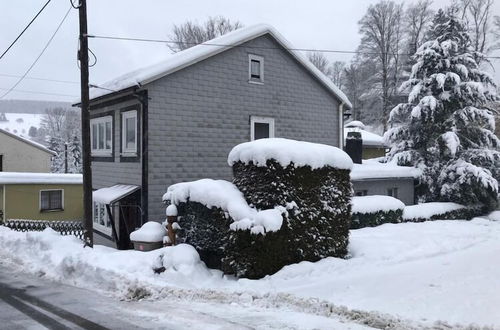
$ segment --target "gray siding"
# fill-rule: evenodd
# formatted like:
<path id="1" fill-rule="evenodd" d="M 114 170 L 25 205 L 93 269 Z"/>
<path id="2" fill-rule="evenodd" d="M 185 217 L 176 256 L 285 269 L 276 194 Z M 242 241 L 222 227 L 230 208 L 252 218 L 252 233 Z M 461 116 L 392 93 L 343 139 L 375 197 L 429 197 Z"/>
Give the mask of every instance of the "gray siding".
<path id="1" fill-rule="evenodd" d="M 160 220 L 164 218 L 164 207 L 161 200 L 162 195 L 170 184 L 204 178 L 231 179 L 231 170 L 227 163 L 227 155 L 233 146 L 250 140 L 250 115 L 272 117 L 275 121 L 275 136 L 321 143 L 338 146 L 338 113 L 339 101 L 285 50 L 269 36 L 262 36 L 236 48 L 224 52 L 146 85 L 150 99 L 148 104 L 149 174 L 149 220 Z M 248 57 L 249 53 L 264 56 L 264 73 L 265 81 L 263 85 L 248 83 Z M 125 174 L 117 174 L 120 178 Z"/>
<path id="2" fill-rule="evenodd" d="M 411 178 L 399 178 L 397 179 L 378 179 L 357 181 L 353 181 L 353 187 L 354 191 L 367 190 L 367 195 L 387 195 L 387 190 L 393 188 L 398 188 L 398 198 L 406 205 L 414 205 L 414 180 Z"/>

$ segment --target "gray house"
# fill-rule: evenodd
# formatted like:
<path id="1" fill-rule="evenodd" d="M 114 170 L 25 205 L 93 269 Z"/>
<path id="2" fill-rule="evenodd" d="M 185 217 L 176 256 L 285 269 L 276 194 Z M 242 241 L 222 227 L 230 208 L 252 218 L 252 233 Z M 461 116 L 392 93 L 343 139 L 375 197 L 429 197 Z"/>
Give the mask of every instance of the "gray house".
<path id="1" fill-rule="evenodd" d="M 227 155 L 234 145 L 255 139 L 270 137 L 281 137 L 327 144 L 343 148 L 343 110 L 352 107 L 345 95 L 300 53 L 292 50 L 292 46 L 273 28 L 264 24 L 240 29 L 208 42 L 177 53 L 160 63 L 122 76 L 91 91 L 91 140 L 94 199 L 94 224 L 96 244 L 106 244 L 114 241 L 119 248 L 129 248 L 128 234 L 146 221 L 163 221 L 165 208 L 160 198 L 170 184 L 204 178 L 232 179 L 231 169 L 227 164 Z"/>

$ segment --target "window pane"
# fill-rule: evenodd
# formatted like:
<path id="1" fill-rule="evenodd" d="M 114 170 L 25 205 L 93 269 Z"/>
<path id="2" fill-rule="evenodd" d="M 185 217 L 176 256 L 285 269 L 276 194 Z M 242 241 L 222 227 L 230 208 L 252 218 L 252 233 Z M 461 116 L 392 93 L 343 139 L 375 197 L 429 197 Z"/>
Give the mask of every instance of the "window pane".
<path id="1" fill-rule="evenodd" d="M 112 146 L 112 135 L 111 122 L 106 122 L 106 147 L 104 147 L 108 150 L 111 150 Z"/>
<path id="2" fill-rule="evenodd" d="M 96 124 L 92 124 L 92 147 L 90 147 L 94 150 L 97 149 L 98 144 L 97 143 L 97 135 L 98 125 Z"/>
<path id="3" fill-rule="evenodd" d="M 101 150 L 105 149 L 104 148 L 104 139 L 105 133 L 104 135 L 105 130 L 105 126 L 104 123 L 99 123 L 99 128 L 98 141 L 99 145 L 98 149 Z"/>
<path id="4" fill-rule="evenodd" d="M 99 205 L 96 203 L 94 203 L 94 208 L 93 221 L 94 223 L 98 223 L 99 221 L 98 222 L 99 212 Z"/>
<path id="5" fill-rule="evenodd" d="M 259 79 L 260 77 L 260 61 L 255 60 L 251 60 L 251 77 Z"/>
<path id="6" fill-rule="evenodd" d="M 49 199 L 50 209 L 54 210 L 55 209 L 62 209 L 62 191 L 50 191 L 49 194 L 50 198 Z"/>
<path id="7" fill-rule="evenodd" d="M 127 118 L 126 121 L 126 149 L 135 149 L 136 147 L 136 119 L 137 118 L 133 117 L 131 118 Z"/>
<path id="8" fill-rule="evenodd" d="M 254 123 L 254 138 L 255 140 L 265 138 L 269 138 L 270 136 L 270 125 L 267 123 Z"/>
<path id="9" fill-rule="evenodd" d="M 105 226 L 105 219 L 106 213 L 105 215 L 106 210 L 104 206 L 105 205 L 99 204 L 99 224 Z"/>
<path id="10" fill-rule="evenodd" d="M 47 191 L 42 191 L 41 194 L 41 210 L 45 210 L 49 209 L 49 195 Z"/>

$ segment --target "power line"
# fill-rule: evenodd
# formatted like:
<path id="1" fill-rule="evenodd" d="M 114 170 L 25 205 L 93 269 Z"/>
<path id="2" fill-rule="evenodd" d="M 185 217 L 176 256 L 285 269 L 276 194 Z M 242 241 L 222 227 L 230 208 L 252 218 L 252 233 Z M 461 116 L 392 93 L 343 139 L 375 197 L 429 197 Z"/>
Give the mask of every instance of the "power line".
<path id="1" fill-rule="evenodd" d="M 38 94 L 47 95 L 60 96 L 75 97 L 75 98 L 79 96 L 75 95 L 65 94 L 58 93 L 44 92 L 39 91 L 25 90 L 15 89 L 14 92 L 26 93 L 31 94 Z M 8 90 L 10 89 L 4 88 L 0 88 L 0 90 Z"/>
<path id="2" fill-rule="evenodd" d="M 20 84 L 36 64 L 41 57 L 49 46 L 52 41 L 58 32 L 64 22 L 68 16 L 72 8 L 73 7 L 70 7 L 59 24 L 54 32 L 49 39 L 40 53 L 28 69 L 14 85 L 6 92 L 1 96 L 0 95 L 0 99 L 2 99 L 6 96 Z"/>
<path id="3" fill-rule="evenodd" d="M 52 0 L 48 0 L 45 4 L 32 19 L 28 24 L 15 39 L 2 54 L 1 56 L 0 54 L 0 59 L 4 57 L 4 56 L 18 40 L 41 13 L 51 1 Z"/>
<path id="4" fill-rule="evenodd" d="M 90 38 L 101 39 L 115 40 L 159 43 L 184 44 L 196 46 L 199 45 L 205 46 L 228 47 L 226 48 L 240 47 L 254 49 L 282 49 L 277 47 L 255 46 L 242 45 L 230 44 L 224 44 L 212 43 L 209 41 L 205 43 L 183 42 L 170 40 L 156 39 L 138 38 L 122 37 L 114 36 L 92 35 L 86 35 Z M 324 49 L 302 48 L 286 48 L 287 50 L 294 51 L 310 52 L 331 53 L 352 54 L 375 55 L 379 55 L 382 53 L 374 52 L 355 51 L 345 50 Z M 500 59 L 500 56 L 490 56 L 485 58 L 494 59 Z M 396 55 L 404 55 L 411 56 L 414 54 L 404 53 L 400 53 Z"/>
<path id="5" fill-rule="evenodd" d="M 29 80 L 34 80 L 45 81 L 62 83 L 71 84 L 80 84 L 80 82 L 76 81 L 62 80 L 39 77 L 35 77 L 27 76 L 23 78 Z M 0 73 L 0 77 L 7 77 L 16 78 L 20 78 L 23 76 L 18 75 L 6 74 Z"/>

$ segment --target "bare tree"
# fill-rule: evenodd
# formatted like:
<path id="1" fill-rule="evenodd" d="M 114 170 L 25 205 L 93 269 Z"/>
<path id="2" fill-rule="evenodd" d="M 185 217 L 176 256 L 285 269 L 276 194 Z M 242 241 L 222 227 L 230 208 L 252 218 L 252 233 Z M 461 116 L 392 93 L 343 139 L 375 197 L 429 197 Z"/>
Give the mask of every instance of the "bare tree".
<path id="1" fill-rule="evenodd" d="M 500 49 L 500 16 L 496 16 L 494 17 L 494 21 L 493 23 L 494 27 L 492 30 L 493 38 L 495 41 L 492 45 L 492 50 L 495 50 Z"/>
<path id="2" fill-rule="evenodd" d="M 379 67 L 379 76 L 381 92 L 382 122 L 385 131 L 387 127 L 388 116 L 391 104 L 391 98 L 396 89 L 394 78 L 398 76 L 399 54 L 399 50 L 402 37 L 401 32 L 402 17 L 403 9 L 402 4 L 397 4 L 392 1 L 385 1 L 385 0 L 369 7 L 367 12 L 359 23 L 362 38 L 359 50 L 376 59 Z"/>
<path id="3" fill-rule="evenodd" d="M 334 84 L 341 89 L 344 87 L 344 78 L 346 63 L 342 61 L 335 61 L 331 66 L 331 78 Z"/>
<path id="4" fill-rule="evenodd" d="M 309 61 L 313 64 L 324 74 L 328 77 L 332 76 L 331 75 L 331 69 L 329 60 L 325 57 L 323 53 L 319 52 L 311 52 L 307 54 Z"/>
<path id="5" fill-rule="evenodd" d="M 408 52 L 413 55 L 422 44 L 423 44 L 427 30 L 433 18 L 434 12 L 431 8 L 432 0 L 419 0 L 419 1 L 408 6 L 405 12 L 405 31 L 407 35 Z"/>
<path id="6" fill-rule="evenodd" d="M 492 7 L 494 0 L 455 0 L 454 3 L 455 7 L 460 9 L 462 18 L 465 20 L 468 26 L 473 48 L 476 52 L 486 53 L 490 51 L 489 39 L 492 32 L 492 28 L 491 23 L 492 19 L 491 15 Z"/>
<path id="7" fill-rule="evenodd" d="M 217 16 L 215 17 L 209 17 L 208 20 L 201 24 L 192 21 L 188 21 L 179 25 L 174 25 L 173 30 L 169 37 L 172 43 L 167 46 L 174 52 L 178 52 L 199 44 L 205 42 L 232 31 L 243 27 L 242 23 L 238 21 L 233 22 L 229 19 L 222 16 Z"/>

